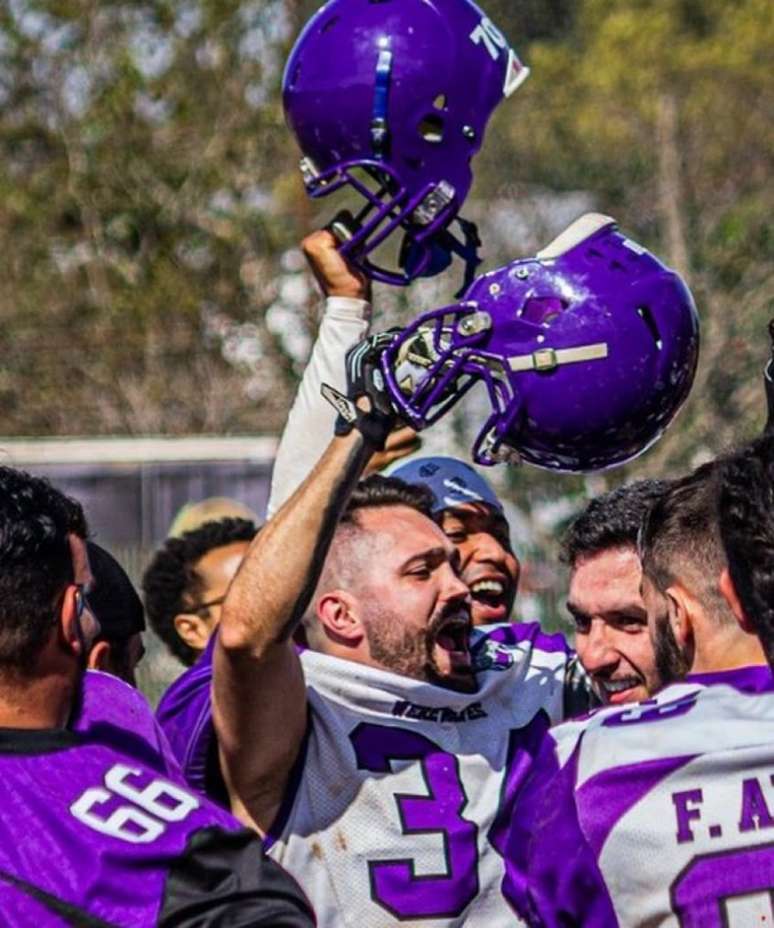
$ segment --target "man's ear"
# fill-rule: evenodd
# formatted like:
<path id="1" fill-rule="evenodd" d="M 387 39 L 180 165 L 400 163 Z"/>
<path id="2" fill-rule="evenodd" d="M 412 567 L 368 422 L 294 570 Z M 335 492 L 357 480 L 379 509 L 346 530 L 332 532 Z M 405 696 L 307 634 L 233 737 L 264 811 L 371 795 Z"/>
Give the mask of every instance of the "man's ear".
<path id="1" fill-rule="evenodd" d="M 73 653 L 80 656 L 83 654 L 84 644 L 88 647 L 89 642 L 84 642 L 82 634 L 84 628 L 79 628 L 77 616 L 78 608 L 76 598 L 78 594 L 75 586 L 71 585 L 66 588 L 62 601 L 59 619 L 59 626 L 62 638 L 67 648 Z"/>
<path id="2" fill-rule="evenodd" d="M 365 631 L 361 621 L 358 601 L 352 594 L 341 590 L 333 590 L 325 593 L 316 603 L 316 612 L 320 623 L 329 637 L 340 643 L 355 646 L 361 642 L 365 635 Z"/>
<path id="3" fill-rule="evenodd" d="M 694 615 L 695 601 L 692 595 L 680 584 L 675 584 L 666 589 L 666 597 L 669 622 L 676 641 L 683 649 L 693 642 L 694 628 Z"/>
<path id="4" fill-rule="evenodd" d="M 742 606 L 728 569 L 726 566 L 721 573 L 718 583 L 718 587 L 721 595 L 728 605 L 740 626 L 744 631 L 751 634 L 755 634 L 755 630 L 752 623 L 749 619 Z"/>
<path id="5" fill-rule="evenodd" d="M 176 615 L 173 620 L 173 624 L 178 635 L 188 646 L 197 651 L 204 651 L 208 642 L 214 626 L 200 616 L 192 613 L 182 613 Z"/>
<path id="6" fill-rule="evenodd" d="M 105 672 L 111 672 L 111 646 L 109 642 L 103 640 L 97 642 L 91 649 L 88 655 L 87 662 L 88 669 L 99 670 Z"/>

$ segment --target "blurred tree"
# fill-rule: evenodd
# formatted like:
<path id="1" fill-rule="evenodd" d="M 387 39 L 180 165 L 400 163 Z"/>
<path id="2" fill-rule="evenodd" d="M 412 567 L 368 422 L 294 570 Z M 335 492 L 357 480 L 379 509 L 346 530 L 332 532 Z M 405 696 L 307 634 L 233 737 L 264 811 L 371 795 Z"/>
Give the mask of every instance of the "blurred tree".
<path id="1" fill-rule="evenodd" d="M 83 2 L 17 0 L 0 11 L 0 248 L 4 257 L 5 285 L 0 303 L 3 353 L 0 430 L 5 433 L 183 432 L 276 429 L 281 425 L 294 383 L 294 370 L 309 345 L 303 319 L 311 292 L 293 259 L 281 259 L 298 237 L 297 216 L 282 195 L 293 160 L 276 93 L 291 26 L 283 4 L 277 1 Z M 281 307 L 288 302 L 300 312 L 299 332 L 288 326 Z"/>
<path id="2" fill-rule="evenodd" d="M 5 287 L 0 296 L 0 432 L 29 434 L 242 431 L 279 429 L 314 332 L 315 296 L 295 246 L 306 230 L 331 216 L 331 203 L 307 201 L 296 172 L 296 147 L 284 125 L 279 98 L 282 62 L 296 34 L 318 3 L 312 0 L 9 0 L 0 7 L 0 248 Z M 537 248 L 585 209 L 596 208 L 616 216 L 623 228 L 685 272 L 695 293 L 703 324 L 703 346 L 696 386 L 686 408 L 664 440 L 635 464 L 599 477 L 559 479 L 526 469 L 497 477 L 524 511 L 526 533 L 542 551 L 577 499 L 631 476 L 678 472 L 754 432 L 764 421 L 760 372 L 767 353 L 766 321 L 774 312 L 774 244 L 772 212 L 774 6 L 767 0 L 617 0 L 481 0 L 532 69 L 532 77 L 496 114 L 476 166 L 477 181 L 466 210 L 481 222 L 489 268 Z M 449 299 L 459 280 L 450 274 L 403 291 L 375 290 L 379 321 L 397 321 Z M 477 418 L 475 405 L 464 407 L 437 437 L 464 450 Z"/>

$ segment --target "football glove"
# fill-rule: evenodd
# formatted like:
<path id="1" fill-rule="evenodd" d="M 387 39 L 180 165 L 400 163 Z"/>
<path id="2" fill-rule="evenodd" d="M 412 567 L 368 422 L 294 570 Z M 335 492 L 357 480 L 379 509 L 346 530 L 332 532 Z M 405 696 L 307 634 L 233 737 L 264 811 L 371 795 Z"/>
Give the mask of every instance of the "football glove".
<path id="1" fill-rule="evenodd" d="M 383 352 L 401 330 L 395 328 L 370 336 L 351 348 L 347 353 L 345 362 L 347 383 L 347 396 L 328 384 L 322 383 L 321 394 L 338 412 L 334 433 L 339 436 L 349 434 L 354 427 L 359 430 L 369 445 L 378 451 L 384 449 L 387 437 L 396 424 L 397 415 L 391 404 L 379 363 Z M 366 396 L 370 402 L 370 410 L 366 411 L 357 407 L 357 400 Z"/>

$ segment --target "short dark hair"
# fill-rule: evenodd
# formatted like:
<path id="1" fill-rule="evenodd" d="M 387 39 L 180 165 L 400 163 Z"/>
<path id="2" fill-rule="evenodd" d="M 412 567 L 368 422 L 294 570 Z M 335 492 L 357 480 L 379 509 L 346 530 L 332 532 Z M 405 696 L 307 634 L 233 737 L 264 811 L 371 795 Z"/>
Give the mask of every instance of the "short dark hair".
<path id="1" fill-rule="evenodd" d="M 147 615 L 151 626 L 175 657 L 187 666 L 191 666 L 200 655 L 180 638 L 174 626 L 174 618 L 192 605 L 201 589 L 201 578 L 195 570 L 195 564 L 211 550 L 237 542 L 251 541 L 257 532 L 257 527 L 252 521 L 239 518 L 226 518 L 207 522 L 196 529 L 178 537 L 168 538 L 154 555 L 143 575 L 142 581 Z"/>
<path id="2" fill-rule="evenodd" d="M 55 622 L 57 603 L 68 583 L 73 582 L 73 567 L 68 535 L 73 534 L 85 539 L 89 533 L 81 504 L 54 488 L 46 479 L 0 465 L 0 670 L 26 676 L 33 672 L 39 654 L 49 637 Z"/>
<path id="3" fill-rule="evenodd" d="M 377 474 L 373 474 L 360 481 L 353 492 L 341 517 L 340 525 L 357 522 L 357 512 L 367 509 L 400 506 L 405 506 L 418 511 L 432 520 L 435 498 L 431 490 L 424 485 L 410 484 L 398 478 Z"/>
<path id="4" fill-rule="evenodd" d="M 562 540 L 561 555 L 563 561 L 573 567 L 579 559 L 593 555 L 607 549 L 630 546 L 636 549 L 641 525 L 650 508 L 670 486 L 669 480 L 644 479 L 615 489 L 591 500 L 583 511 L 575 518 L 566 531 Z"/>
<path id="5" fill-rule="evenodd" d="M 696 593 L 702 604 L 711 614 L 723 621 L 728 620 L 730 611 L 718 588 L 718 578 L 727 564 L 720 536 L 719 518 L 720 471 L 723 463 L 719 459 L 703 465 L 689 475 L 675 482 L 652 506 L 644 521 L 640 536 L 639 551 L 643 571 L 662 593 L 676 581 L 685 582 Z"/>
<path id="6" fill-rule="evenodd" d="M 720 532 L 731 578 L 744 611 L 759 637 L 770 665 L 774 666 L 774 436 L 765 436 L 726 459 L 721 471 L 719 508 Z"/>
<path id="7" fill-rule="evenodd" d="M 435 498 L 431 490 L 425 485 L 408 483 L 398 478 L 373 473 L 359 482 L 353 491 L 336 526 L 335 535 L 328 550 L 317 581 L 316 590 L 305 603 L 304 619 L 308 643 L 312 646 L 317 623 L 314 618 L 315 600 L 321 591 L 334 588 L 353 589 L 361 580 L 364 574 L 363 565 L 376 563 L 369 543 L 375 536 L 369 538 L 359 518 L 359 513 L 369 509 L 407 507 L 420 513 L 432 521 Z"/>

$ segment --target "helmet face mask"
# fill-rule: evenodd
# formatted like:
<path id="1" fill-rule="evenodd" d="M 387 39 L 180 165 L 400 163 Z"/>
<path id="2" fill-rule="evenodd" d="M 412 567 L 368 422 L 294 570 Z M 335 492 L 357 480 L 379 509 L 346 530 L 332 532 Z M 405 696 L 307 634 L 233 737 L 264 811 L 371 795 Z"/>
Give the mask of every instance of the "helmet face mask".
<path id="1" fill-rule="evenodd" d="M 316 199 L 346 187 L 357 194 L 363 208 L 339 229 L 342 253 L 373 278 L 401 286 L 420 276 L 435 273 L 451 260 L 449 254 L 471 244 L 451 241 L 446 232 L 466 198 L 472 182 L 471 160 L 481 146 L 489 117 L 503 97 L 512 93 L 529 74 L 500 32 L 471 0 L 392 0 L 376 3 L 365 0 L 329 0 L 307 24 L 289 56 L 283 81 L 283 99 L 287 120 L 303 152 L 302 173 L 307 193 Z M 380 267 L 369 255 L 392 235 L 405 236 L 397 268 Z"/>
<path id="2" fill-rule="evenodd" d="M 534 259 L 517 261 L 476 279 L 461 303 L 424 314 L 405 330 L 382 357 L 385 376 L 395 406 L 413 426 L 421 429 L 442 417 L 475 383 L 484 382 L 492 411 L 474 443 L 473 458 L 481 464 L 521 458 L 542 468 L 574 472 L 597 470 L 621 464 L 643 452 L 659 438 L 688 394 L 698 358 L 698 321 L 692 299 L 682 280 L 644 249 L 624 237 L 609 218 L 591 214 L 579 220 Z"/>
<path id="3" fill-rule="evenodd" d="M 456 202 L 454 189 L 443 180 L 438 184 L 427 184 L 413 195 L 388 164 L 367 160 L 344 162 L 323 173 L 319 173 L 308 158 L 302 160 L 302 172 L 309 195 L 314 198 L 327 196 L 348 188 L 362 198 L 362 208 L 354 215 L 344 211 L 337 214 L 330 226 L 340 242 L 339 250 L 372 278 L 383 282 L 403 284 L 425 273 L 432 261 L 434 238 L 455 218 Z M 402 231 L 404 235 L 401 251 L 401 266 L 391 270 L 373 263 L 367 256 L 379 249 L 390 236 Z M 410 259 L 407 252 L 411 245 Z"/>

